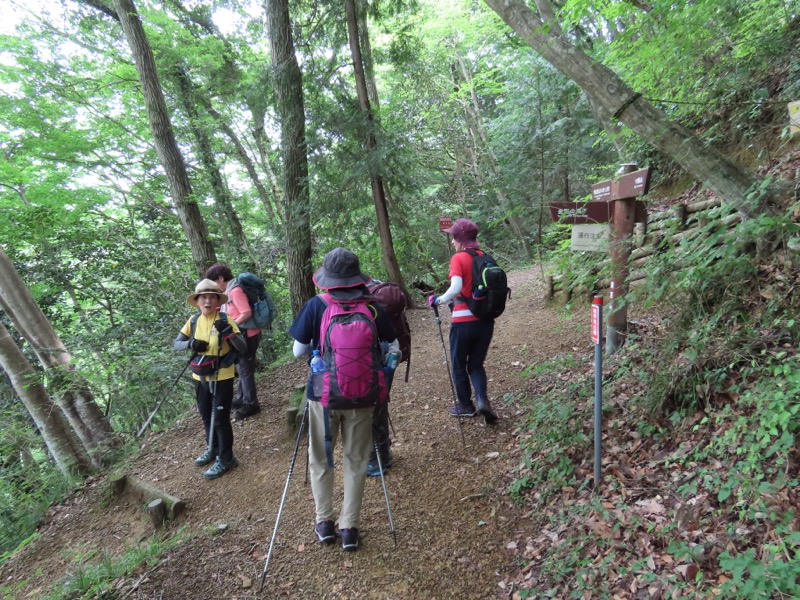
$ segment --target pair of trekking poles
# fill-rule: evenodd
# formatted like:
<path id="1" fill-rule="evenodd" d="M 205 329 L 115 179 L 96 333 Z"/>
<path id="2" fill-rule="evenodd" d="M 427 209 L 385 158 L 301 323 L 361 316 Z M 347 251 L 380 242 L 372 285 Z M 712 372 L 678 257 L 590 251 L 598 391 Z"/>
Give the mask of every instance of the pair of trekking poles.
<path id="1" fill-rule="evenodd" d="M 288 473 L 278 511 L 274 528 L 264 566 L 262 572 L 259 592 L 263 589 L 270 560 L 273 550 L 282 514 L 285 504 L 289 486 L 294 470 L 297 457 L 309 410 L 309 400 L 306 398 L 302 416 L 290 464 Z M 373 435 L 373 442 L 379 467 L 381 481 L 387 509 L 390 531 L 396 547 L 397 539 L 385 478 L 385 474 L 377 440 L 377 436 Z"/>
<path id="2" fill-rule="evenodd" d="M 260 591 L 263 589 L 267 572 L 287 495 L 288 489 L 293 473 L 309 409 L 308 400 L 306 400 L 290 464 L 271 539 L 261 576 Z M 390 529 L 395 545 L 397 545 L 396 531 L 394 525 L 388 494 L 381 455 L 376 436 L 373 435 L 373 443 L 379 467 L 381 481 L 386 502 Z M 458 407 L 458 403 L 443 334 L 441 320 L 437 305 L 433 304 L 433 308 L 447 367 L 448 377 L 455 405 Z M 459 418 L 460 435 L 465 449 L 466 445 L 462 420 Z"/>

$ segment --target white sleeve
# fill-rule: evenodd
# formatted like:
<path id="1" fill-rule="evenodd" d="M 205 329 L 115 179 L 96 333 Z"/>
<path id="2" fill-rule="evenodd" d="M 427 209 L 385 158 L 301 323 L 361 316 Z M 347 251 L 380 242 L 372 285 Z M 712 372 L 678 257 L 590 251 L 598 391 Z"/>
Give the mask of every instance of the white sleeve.
<path id="1" fill-rule="evenodd" d="M 310 351 L 310 344 L 305 344 L 298 342 L 300 341 L 295 340 L 293 344 L 293 353 L 296 358 L 312 353 Z"/>
<path id="2" fill-rule="evenodd" d="M 442 295 L 438 297 L 437 304 L 445 304 L 458 295 L 461 291 L 463 286 L 463 282 L 462 277 L 458 276 L 453 276 L 451 279 L 451 284 L 448 290 Z"/>

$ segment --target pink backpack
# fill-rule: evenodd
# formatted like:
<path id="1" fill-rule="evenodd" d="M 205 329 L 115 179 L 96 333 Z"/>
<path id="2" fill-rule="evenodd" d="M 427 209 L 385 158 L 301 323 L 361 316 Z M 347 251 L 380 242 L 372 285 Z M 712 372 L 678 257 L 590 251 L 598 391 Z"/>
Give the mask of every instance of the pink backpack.
<path id="1" fill-rule="evenodd" d="M 321 319 L 320 352 L 326 367 L 323 378 L 322 406 L 332 409 L 363 408 L 386 402 L 387 395 L 381 359 L 380 345 L 373 311 L 366 300 L 342 302 L 334 301 L 329 294 L 320 294 L 327 307 Z"/>

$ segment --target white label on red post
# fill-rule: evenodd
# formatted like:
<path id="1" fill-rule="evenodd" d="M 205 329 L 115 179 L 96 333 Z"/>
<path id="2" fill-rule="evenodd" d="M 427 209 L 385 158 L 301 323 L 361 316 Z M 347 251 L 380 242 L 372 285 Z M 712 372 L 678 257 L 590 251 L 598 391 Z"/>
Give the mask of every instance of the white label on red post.
<path id="1" fill-rule="evenodd" d="M 591 340 L 593 344 L 600 344 L 600 312 L 601 306 L 594 303 L 591 307 Z"/>

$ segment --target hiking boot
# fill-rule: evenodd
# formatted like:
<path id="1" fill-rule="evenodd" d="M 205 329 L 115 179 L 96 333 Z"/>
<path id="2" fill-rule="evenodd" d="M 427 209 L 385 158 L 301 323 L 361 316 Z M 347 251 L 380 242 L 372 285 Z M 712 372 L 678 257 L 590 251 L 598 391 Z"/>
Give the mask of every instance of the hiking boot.
<path id="1" fill-rule="evenodd" d="M 347 552 L 352 552 L 357 550 L 360 538 L 359 533 L 357 528 L 345 528 L 340 530 L 343 550 Z"/>
<path id="2" fill-rule="evenodd" d="M 237 410 L 235 409 L 239 409 L 243 407 L 243 402 L 241 399 L 237 399 L 232 402 L 232 409 Z"/>
<path id="3" fill-rule="evenodd" d="M 484 417 L 486 424 L 494 424 L 498 420 L 498 416 L 492 409 L 490 403 L 488 399 L 477 399 L 477 409 L 480 414 Z"/>
<path id="4" fill-rule="evenodd" d="M 229 461 L 226 462 L 222 461 L 220 457 L 217 457 L 215 464 L 211 468 L 204 472 L 204 477 L 208 479 L 214 479 L 221 476 L 238 465 L 238 460 L 234 457 Z"/>
<path id="5" fill-rule="evenodd" d="M 216 458 L 217 452 L 217 448 L 207 448 L 204 452 L 195 459 L 194 462 L 196 466 L 204 466 L 212 462 Z"/>
<path id="6" fill-rule="evenodd" d="M 464 417 L 468 418 L 475 417 L 477 413 L 473 406 L 464 406 L 460 404 L 456 406 L 450 407 L 449 412 L 451 416 L 458 417 Z"/>
<path id="7" fill-rule="evenodd" d="M 334 521 L 330 520 L 325 520 L 316 524 L 315 528 L 315 532 L 318 539 L 322 544 L 330 545 L 334 543 L 335 539 L 335 528 Z"/>
<path id="8" fill-rule="evenodd" d="M 380 477 L 380 466 L 376 457 L 370 458 L 367 468 L 366 473 L 368 477 Z M 384 474 L 391 468 L 392 464 L 392 459 L 391 455 L 387 455 L 389 456 L 381 457 L 381 463 L 383 468 Z"/>
<path id="9" fill-rule="evenodd" d="M 249 404 L 241 406 L 241 408 L 235 411 L 234 415 L 237 420 L 242 420 L 259 413 L 261 409 L 259 405 L 253 404 Z"/>

